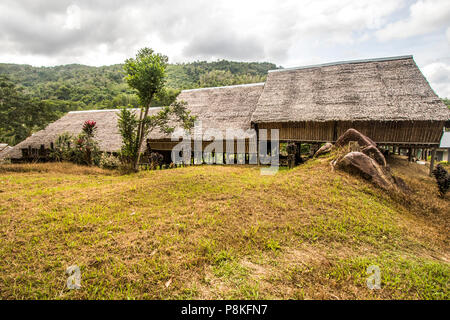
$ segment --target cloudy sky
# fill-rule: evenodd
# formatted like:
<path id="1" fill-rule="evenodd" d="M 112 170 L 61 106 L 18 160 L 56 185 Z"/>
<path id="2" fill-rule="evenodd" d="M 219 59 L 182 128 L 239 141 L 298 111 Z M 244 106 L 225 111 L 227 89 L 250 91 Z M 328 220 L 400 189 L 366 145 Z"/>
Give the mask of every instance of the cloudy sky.
<path id="1" fill-rule="evenodd" d="M 344 60 L 403 55 L 411 54 L 437 93 L 442 97 L 450 97 L 450 0 L 317 0 L 313 1 L 231 0 L 218 1 L 204 0 L 158 0 L 154 1 L 134 0 L 101 0 L 97 1 L 79 0 L 1 0 L 0 5 L 0 62 L 21 63 L 42 66 L 76 63 L 99 66 L 119 63 L 134 55 L 139 48 L 148 46 L 169 56 L 171 62 L 226 59 L 242 61 L 269 61 L 285 67 L 289 67 Z"/>

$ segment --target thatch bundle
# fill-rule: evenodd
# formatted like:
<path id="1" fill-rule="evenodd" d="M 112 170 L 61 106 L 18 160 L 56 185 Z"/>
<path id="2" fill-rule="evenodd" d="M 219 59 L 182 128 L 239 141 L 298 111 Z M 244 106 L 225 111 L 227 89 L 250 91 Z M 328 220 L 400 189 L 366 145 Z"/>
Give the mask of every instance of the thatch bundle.
<path id="1" fill-rule="evenodd" d="M 450 117 L 450 112 L 443 102 L 437 97 L 420 71 L 411 56 L 398 57 L 367 60 L 361 60 L 269 71 L 265 86 L 252 117 L 253 122 L 260 123 L 312 121 L 316 122 L 329 121 L 400 121 L 405 120 L 448 121 Z"/>
<path id="2" fill-rule="evenodd" d="M 263 91 L 264 83 L 251 84 L 222 87 L 207 88 L 188 90 L 182 91 L 178 97 L 178 100 L 187 102 L 191 113 L 196 116 L 202 123 L 203 131 L 210 129 L 217 129 L 221 131 L 224 137 L 227 129 L 236 130 L 247 130 L 251 128 L 251 122 L 250 120 L 260 96 Z"/>

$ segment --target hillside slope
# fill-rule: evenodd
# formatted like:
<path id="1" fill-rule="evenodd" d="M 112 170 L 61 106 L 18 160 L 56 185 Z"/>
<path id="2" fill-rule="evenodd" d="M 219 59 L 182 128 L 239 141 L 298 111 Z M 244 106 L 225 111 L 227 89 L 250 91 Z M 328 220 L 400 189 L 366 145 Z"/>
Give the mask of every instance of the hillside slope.
<path id="1" fill-rule="evenodd" d="M 114 108 L 128 103 L 136 105 L 137 101 L 136 97 L 123 80 L 122 64 L 108 66 L 96 67 L 75 64 L 51 67 L 35 67 L 28 65 L 6 64 L 0 64 L 0 75 L 5 75 L 22 86 L 28 94 L 36 98 L 53 101 L 71 106 L 71 108 L 88 109 Z M 201 61 L 181 64 L 169 64 L 167 70 L 167 87 L 171 90 L 177 90 L 193 88 L 259 82 L 264 81 L 268 70 L 277 69 L 276 65 L 271 63 L 243 62 L 237 62 L 222 60 L 214 62 Z"/>
<path id="2" fill-rule="evenodd" d="M 64 164 L 5 165 L 0 168 L 0 294 L 2 299 L 100 299 L 104 298 L 133 299 L 223 298 L 248 299 L 449 299 L 449 198 L 438 199 L 435 183 L 427 174 L 425 167 L 397 158 L 391 162 L 394 173 L 403 178 L 415 192 L 409 196 L 391 196 L 360 179 L 341 172 L 333 172 L 326 157 L 311 161 L 292 170 L 283 170 L 272 176 L 262 176 L 258 167 L 238 166 L 199 166 L 121 176 L 113 172 Z M 74 264 L 81 268 L 81 290 L 65 290 L 67 267 Z M 366 268 L 371 265 L 380 266 L 382 282 L 380 290 L 368 290 Z"/>

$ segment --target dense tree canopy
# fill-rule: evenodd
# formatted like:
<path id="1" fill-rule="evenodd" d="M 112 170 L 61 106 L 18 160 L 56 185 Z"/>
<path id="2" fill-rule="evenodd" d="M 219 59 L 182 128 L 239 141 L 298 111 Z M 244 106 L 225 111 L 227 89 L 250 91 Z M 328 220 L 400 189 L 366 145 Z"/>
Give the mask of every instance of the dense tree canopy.
<path id="1" fill-rule="evenodd" d="M 0 141 L 13 145 L 21 141 L 30 135 L 34 131 L 42 129 L 46 124 L 55 120 L 61 116 L 65 109 L 51 101 L 44 100 L 40 100 L 36 98 L 32 98 L 24 93 L 25 92 L 7 77 L 0 75 Z"/>
<path id="2" fill-rule="evenodd" d="M 76 64 L 52 67 L 33 67 L 28 65 L 0 64 L 0 74 L 6 75 L 17 83 L 29 96 L 42 100 L 50 100 L 64 109 L 72 110 L 116 108 L 129 105 L 138 106 L 138 98 L 134 91 L 128 86 L 124 79 L 123 64 L 109 66 L 93 67 Z M 166 89 L 153 99 L 152 106 L 161 106 L 170 104 L 176 97 L 180 90 L 185 89 L 264 81 L 268 70 L 277 68 L 275 64 L 269 63 L 248 63 L 222 60 L 214 62 L 201 61 L 189 63 L 167 65 L 166 72 Z"/>

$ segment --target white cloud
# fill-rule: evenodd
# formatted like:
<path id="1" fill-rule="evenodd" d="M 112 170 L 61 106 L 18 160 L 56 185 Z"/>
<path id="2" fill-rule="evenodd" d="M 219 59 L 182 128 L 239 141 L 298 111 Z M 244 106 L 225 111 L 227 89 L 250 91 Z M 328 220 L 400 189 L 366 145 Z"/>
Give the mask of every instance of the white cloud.
<path id="1" fill-rule="evenodd" d="M 428 80 L 432 88 L 442 97 L 446 97 L 450 98 L 450 65 L 443 62 L 432 63 L 427 65 L 422 68 L 422 71 Z"/>
<path id="2" fill-rule="evenodd" d="M 377 38 L 382 41 L 386 41 L 396 39 L 406 38 L 425 34 L 447 27 L 450 19 L 450 1 L 446 0 L 420 0 L 410 6 L 409 10 L 410 12 L 409 16 L 405 19 L 393 22 L 388 24 L 384 27 L 376 32 Z"/>
<path id="3" fill-rule="evenodd" d="M 169 56 L 171 62 L 182 62 L 198 60 L 232 59 L 242 61 L 269 61 L 286 67 L 353 59 L 413 54 L 421 66 L 426 66 L 448 55 L 450 51 L 449 0 L 439 1 L 420 0 L 409 6 L 410 0 L 284 0 L 224 0 L 220 1 L 200 0 L 171 0 L 164 1 L 130 0 L 125 1 L 115 0 L 1 0 L 0 5 L 0 62 L 25 63 L 35 65 L 52 65 L 74 63 L 97 65 L 120 63 L 135 54 L 140 47 L 148 46 Z M 439 95 L 447 94 L 449 88 L 439 79 L 431 83 Z M 427 37 L 419 41 L 411 36 L 425 33 Z"/>
<path id="4" fill-rule="evenodd" d="M 75 5 L 70 5 L 69 7 L 68 5 L 66 12 L 67 14 L 65 23 L 63 27 L 63 28 L 71 30 L 77 30 L 81 28 L 81 10 L 79 6 Z"/>

